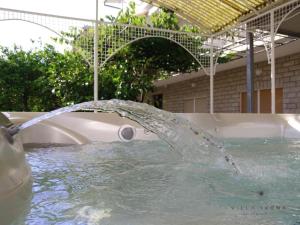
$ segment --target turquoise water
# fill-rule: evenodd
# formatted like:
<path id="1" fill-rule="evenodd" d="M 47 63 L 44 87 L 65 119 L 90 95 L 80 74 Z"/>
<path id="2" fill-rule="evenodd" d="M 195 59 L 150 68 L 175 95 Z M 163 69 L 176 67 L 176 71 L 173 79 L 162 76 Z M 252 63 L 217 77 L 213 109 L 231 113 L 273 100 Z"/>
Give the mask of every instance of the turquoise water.
<path id="1" fill-rule="evenodd" d="M 227 164 L 222 155 L 212 154 L 206 155 L 202 160 L 199 154 L 193 159 L 184 157 L 163 141 L 137 141 L 129 143 L 97 143 L 81 146 L 58 147 L 42 149 L 33 149 L 27 152 L 27 158 L 32 168 L 34 180 L 31 210 L 27 216 L 24 223 L 30 225 L 50 224 L 107 225 L 222 225 L 232 224 L 255 225 L 300 225 L 300 142 L 294 140 L 290 141 L 276 140 L 258 140 L 231 140 L 224 143 L 227 152 L 234 160 L 241 173 L 236 173 Z"/>

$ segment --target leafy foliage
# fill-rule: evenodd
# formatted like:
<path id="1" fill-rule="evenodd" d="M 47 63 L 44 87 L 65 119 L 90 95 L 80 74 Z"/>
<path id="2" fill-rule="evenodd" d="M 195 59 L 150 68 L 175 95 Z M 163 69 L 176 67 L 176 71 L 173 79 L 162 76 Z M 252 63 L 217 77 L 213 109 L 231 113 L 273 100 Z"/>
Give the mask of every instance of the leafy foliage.
<path id="1" fill-rule="evenodd" d="M 36 51 L 26 51 L 16 47 L 12 50 L 2 47 L 0 54 L 0 87 L 1 91 L 0 100 L 0 111 L 48 111 L 63 106 L 92 99 L 92 72 L 81 56 L 73 52 L 58 53 L 53 46 L 46 45 L 43 49 Z"/>

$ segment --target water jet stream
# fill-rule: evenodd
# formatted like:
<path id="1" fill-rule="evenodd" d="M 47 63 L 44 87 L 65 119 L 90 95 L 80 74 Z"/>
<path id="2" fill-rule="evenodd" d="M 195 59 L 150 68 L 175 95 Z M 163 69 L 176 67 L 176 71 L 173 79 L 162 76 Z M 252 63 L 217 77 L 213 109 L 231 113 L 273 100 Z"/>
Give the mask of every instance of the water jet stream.
<path id="1" fill-rule="evenodd" d="M 178 153 L 186 160 L 191 160 L 208 163 L 212 158 L 208 156 L 214 155 L 216 158 L 221 156 L 237 174 L 241 173 L 240 170 L 230 154 L 227 153 L 223 145 L 217 141 L 213 137 L 203 130 L 199 128 L 194 128 L 188 121 L 183 119 L 172 113 L 161 110 L 144 103 L 138 103 L 130 101 L 114 100 L 106 100 L 102 101 L 96 101 L 86 102 L 58 109 L 28 121 L 16 127 L 20 130 L 23 130 L 38 123 L 62 114 L 67 112 L 82 111 L 90 111 L 113 112 L 118 113 L 120 116 L 128 118 L 138 123 L 146 129 L 158 135 L 158 137 L 166 142 Z"/>

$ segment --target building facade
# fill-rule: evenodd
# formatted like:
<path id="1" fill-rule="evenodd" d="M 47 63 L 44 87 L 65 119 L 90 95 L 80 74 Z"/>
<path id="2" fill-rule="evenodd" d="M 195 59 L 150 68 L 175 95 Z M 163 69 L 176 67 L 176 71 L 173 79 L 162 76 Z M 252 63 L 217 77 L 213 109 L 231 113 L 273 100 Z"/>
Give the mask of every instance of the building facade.
<path id="1" fill-rule="evenodd" d="M 152 94 L 152 98 L 165 110 L 177 113 L 209 113 L 209 97 L 210 78 L 201 71 L 193 74 L 182 74 L 164 81 L 157 81 L 155 90 Z M 300 43 L 296 41 L 292 44 L 276 49 L 276 113 L 300 113 Z M 219 65 L 217 72 L 214 78 L 214 113 L 235 113 L 246 112 L 247 101 L 246 88 L 246 73 L 245 58 L 222 65 Z M 265 52 L 255 56 L 257 60 L 255 64 L 254 93 L 254 106 L 255 112 L 262 113 L 271 113 L 271 85 L 270 78 L 271 68 L 266 59 Z"/>

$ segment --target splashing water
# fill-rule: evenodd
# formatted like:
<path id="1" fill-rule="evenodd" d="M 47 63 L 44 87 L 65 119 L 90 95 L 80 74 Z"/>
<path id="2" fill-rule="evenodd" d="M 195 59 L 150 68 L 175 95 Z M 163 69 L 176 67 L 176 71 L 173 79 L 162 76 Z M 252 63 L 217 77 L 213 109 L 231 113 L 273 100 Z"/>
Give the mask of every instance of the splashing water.
<path id="1" fill-rule="evenodd" d="M 75 218 L 75 221 L 84 221 L 88 224 L 86 225 L 91 225 L 100 224 L 101 220 L 102 220 L 105 218 L 110 218 L 111 216 L 111 214 L 110 214 L 112 210 L 110 209 L 104 209 L 99 210 L 95 209 L 91 206 L 85 206 L 78 210 L 77 215 Z"/>
<path id="2" fill-rule="evenodd" d="M 137 122 L 146 129 L 158 135 L 163 140 L 169 144 L 172 148 L 186 160 L 192 160 L 207 163 L 211 160 L 212 154 L 224 160 L 216 160 L 217 166 L 224 166 L 222 162 L 223 161 L 227 162 L 233 169 L 235 173 L 240 173 L 240 170 L 230 154 L 226 153 L 225 148 L 206 132 L 198 128 L 194 128 L 188 121 L 181 118 L 172 113 L 161 110 L 147 104 L 129 101 L 115 100 L 110 100 L 108 101 L 96 101 L 82 103 L 75 105 L 62 108 L 33 119 L 20 125 L 18 129 L 22 130 L 36 124 L 42 121 L 59 115 L 64 113 L 82 110 L 93 111 L 95 110 L 105 112 L 115 112 L 122 116 Z"/>

